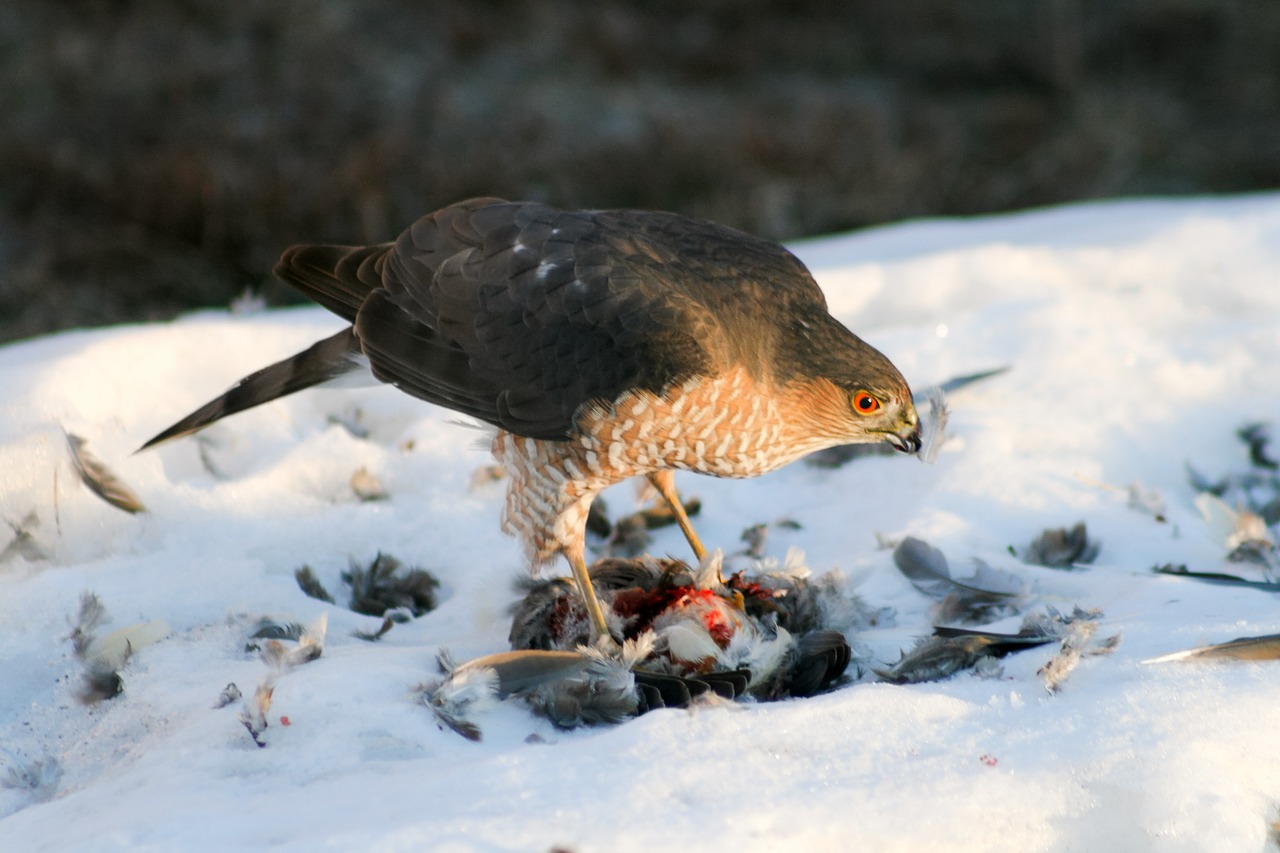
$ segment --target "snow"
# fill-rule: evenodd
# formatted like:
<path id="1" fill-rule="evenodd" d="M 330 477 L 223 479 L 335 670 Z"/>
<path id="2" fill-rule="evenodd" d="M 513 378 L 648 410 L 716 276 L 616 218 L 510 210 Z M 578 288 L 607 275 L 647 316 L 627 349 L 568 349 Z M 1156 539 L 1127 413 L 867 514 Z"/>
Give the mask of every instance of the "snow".
<path id="1" fill-rule="evenodd" d="M 899 573 L 882 541 L 917 536 L 943 551 L 960 576 L 974 557 L 1032 583 L 1037 606 L 1101 608 L 1099 635 L 1124 632 L 1115 654 L 1085 659 L 1054 695 L 1037 676 L 1051 646 L 1003 658 L 1001 674 L 898 687 L 866 678 L 809 700 L 657 711 L 620 726 L 559 731 L 514 700 L 478 714 L 479 744 L 440 727 L 412 690 L 436 675 L 435 653 L 446 646 L 459 661 L 504 649 L 521 561 L 515 543 L 497 532 L 503 484 L 474 477 L 489 461 L 477 430 L 389 388 L 309 391 L 221 422 L 195 438 L 131 456 L 142 441 L 249 373 L 341 327 L 319 308 L 238 316 L 206 311 L 170 323 L 70 332 L 0 348 L 0 551 L 23 528 L 45 556 L 9 554 L 0 566 L 0 774 L 55 759 L 62 775 L 34 788 L 0 786 L 0 850 L 579 850 L 1257 850 L 1267 848 L 1280 806 L 1280 663 L 1142 663 L 1146 659 L 1209 642 L 1280 632 L 1275 593 L 1152 574 L 1163 563 L 1262 579 L 1258 567 L 1231 562 L 1198 513 L 1185 463 L 1212 478 L 1249 468 L 1236 428 L 1280 417 L 1280 193 L 1240 197 L 1105 202 L 970 220 L 916 222 L 797 244 L 839 317 L 889 356 L 918 390 L 955 376 L 1009 364 L 1011 370 L 953 393 L 947 439 L 932 466 L 899 456 L 864 458 L 830 471 L 798 463 L 753 481 L 680 476 L 680 489 L 704 502 L 696 525 L 704 541 L 733 550 L 745 526 L 788 518 L 802 526 L 770 533 L 771 556 L 799 546 L 816 572 L 839 568 L 868 605 L 893 608 L 893 619 L 850 638 L 886 665 L 930 629 L 929 602 Z M 440 607 L 370 644 L 351 635 L 380 621 L 303 596 L 292 573 L 306 563 L 331 590 L 350 560 L 369 562 L 380 550 L 441 579 Z M 260 616 L 307 624 L 325 612 L 330 623 L 322 657 L 279 678 L 260 750 L 229 707 L 212 707 L 229 681 L 251 696 L 267 667 L 244 647 L 247 628 Z M 170 633 L 132 655 L 120 697 L 87 706 L 76 700 L 81 670 L 67 637 L 83 591 L 97 593 L 112 619 L 102 631 L 163 619 Z M 1043 530 L 1083 521 L 1102 549 L 1095 563 L 1069 572 L 1027 565 L 1013 556 Z M 109 506 L 81 485 L 69 463 L 63 430 L 78 435 L 149 507 L 135 516 Z M 390 500 L 359 502 L 349 480 L 362 467 L 383 483 Z M 1133 482 L 1165 500 L 1164 522 L 1127 504 Z M 660 531 L 651 550 L 688 556 L 678 530 Z M 607 495 L 615 512 L 632 500 L 625 484 Z M 333 420 L 359 418 L 365 439 Z"/>

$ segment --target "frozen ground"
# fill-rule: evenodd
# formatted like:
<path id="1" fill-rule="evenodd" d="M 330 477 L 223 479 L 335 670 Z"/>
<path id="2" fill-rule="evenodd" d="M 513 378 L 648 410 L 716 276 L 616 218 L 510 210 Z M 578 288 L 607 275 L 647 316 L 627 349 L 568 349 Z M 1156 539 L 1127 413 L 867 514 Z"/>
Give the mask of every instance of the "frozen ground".
<path id="1" fill-rule="evenodd" d="M 168 324 L 65 333 L 0 350 L 0 668 L 0 850 L 654 850 L 1275 850 L 1269 827 L 1280 818 L 1280 662 L 1143 664 L 1144 659 L 1208 642 L 1280 632 L 1276 593 L 1152 574 L 1167 562 L 1262 580 L 1258 566 L 1232 563 L 1197 511 L 1185 463 L 1212 479 L 1251 468 L 1236 428 L 1280 417 L 1280 195 L 1092 204 L 980 220 L 913 223 L 797 245 L 841 318 L 892 358 L 916 388 L 1002 364 L 1011 371 L 953 394 L 949 438 L 932 467 L 901 456 L 864 458 L 830 471 L 797 464 L 755 481 L 679 480 L 705 507 L 696 522 L 705 542 L 734 549 L 745 526 L 789 517 L 802 528 L 772 532 L 770 554 L 799 546 L 816 572 L 840 569 L 867 604 L 894 609 L 887 623 L 850 638 L 887 664 L 931 628 L 930 602 L 904 579 L 879 541 L 918 536 L 944 551 L 960 575 L 975 557 L 1035 584 L 1035 607 L 1101 607 L 1100 633 L 1124 632 L 1118 652 L 1085 660 L 1054 695 L 1037 676 L 1052 647 L 1005 657 L 1001 674 L 898 687 L 867 678 L 809 700 L 658 711 L 620 726 L 560 732 L 514 701 L 477 716 L 485 740 L 473 744 L 440 727 L 411 691 L 433 675 L 440 646 L 462 659 L 503 649 L 520 561 L 514 542 L 497 533 L 502 484 L 472 480 L 489 458 L 450 416 L 389 389 L 309 392 L 222 422 L 196 439 L 131 456 L 142 441 L 249 372 L 339 327 L 320 309 L 237 316 L 205 312 Z M 379 622 L 303 596 L 292 573 L 305 563 L 332 589 L 350 560 L 367 561 L 382 550 L 441 578 L 440 608 L 369 643 L 351 636 Z M 308 623 L 324 612 L 330 621 L 323 657 L 280 678 L 260 749 L 229 707 L 212 707 L 228 682 L 250 693 L 267 669 L 244 649 L 246 630 L 260 616 Z M 127 662 L 122 696 L 87 706 L 77 701 L 82 669 L 67 634 L 83 590 L 99 595 L 115 628 L 164 619 L 170 631 Z M 1031 566 L 1012 556 L 1040 532 L 1082 521 L 1102 547 L 1096 562 L 1070 572 Z M 77 481 L 61 429 L 75 433 L 135 491 L 150 511 L 132 516 L 105 504 Z M 1130 505 L 1125 487 L 1138 482 L 1165 501 L 1164 522 Z M 360 467 L 382 482 L 389 500 L 360 502 L 349 484 Z M 686 554 L 675 530 L 658 534 L 653 551 Z M 616 512 L 632 499 L 626 485 L 608 495 Z M 365 438 L 334 422 L 360 416 Z"/>

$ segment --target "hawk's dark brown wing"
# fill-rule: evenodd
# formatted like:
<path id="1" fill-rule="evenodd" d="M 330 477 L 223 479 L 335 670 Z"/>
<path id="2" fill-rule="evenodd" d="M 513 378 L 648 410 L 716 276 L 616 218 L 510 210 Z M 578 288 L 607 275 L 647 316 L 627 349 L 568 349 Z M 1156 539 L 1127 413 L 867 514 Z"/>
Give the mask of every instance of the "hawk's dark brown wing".
<path id="1" fill-rule="evenodd" d="M 590 401 L 612 401 L 629 388 L 659 391 L 674 381 L 738 364 L 759 375 L 774 353 L 770 335 L 780 335 L 790 320 L 826 312 L 821 292 L 798 260 L 781 247 L 722 226 L 663 213 L 636 211 L 560 211 L 541 204 L 478 199 L 446 207 L 417 221 L 392 244 L 372 247 L 294 247 L 282 257 L 276 273 L 337 313 L 352 320 L 359 343 L 377 377 L 423 399 L 463 412 L 521 435 L 553 440 L 570 436 L 579 407 Z"/>

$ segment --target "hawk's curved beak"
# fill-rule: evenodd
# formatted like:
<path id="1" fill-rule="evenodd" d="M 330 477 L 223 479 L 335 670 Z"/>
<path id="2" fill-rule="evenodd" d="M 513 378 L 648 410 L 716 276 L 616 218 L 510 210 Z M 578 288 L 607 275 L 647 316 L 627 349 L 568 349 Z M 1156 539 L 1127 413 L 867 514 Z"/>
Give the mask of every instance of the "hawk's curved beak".
<path id="1" fill-rule="evenodd" d="M 916 424 L 909 431 L 902 433 L 885 433 L 885 440 L 899 451 L 913 454 L 918 452 L 922 444 L 919 424 Z"/>
<path id="2" fill-rule="evenodd" d="M 905 453 L 914 454 L 918 452 L 922 446 L 921 423 L 914 405 L 908 404 L 896 431 L 886 431 L 884 440 L 893 446 L 897 450 Z"/>

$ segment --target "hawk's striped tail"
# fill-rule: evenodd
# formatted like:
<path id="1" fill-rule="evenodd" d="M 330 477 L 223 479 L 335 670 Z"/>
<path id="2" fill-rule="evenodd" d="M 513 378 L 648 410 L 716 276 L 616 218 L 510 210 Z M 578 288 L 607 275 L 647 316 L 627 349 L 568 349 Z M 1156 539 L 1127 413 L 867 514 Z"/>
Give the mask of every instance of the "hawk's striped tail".
<path id="1" fill-rule="evenodd" d="M 201 407 L 146 442 L 139 451 L 169 440 L 191 434 L 222 418 L 310 387 L 333 381 L 353 371 L 368 371 L 367 365 L 353 330 L 349 328 L 315 344 L 302 352 L 246 376 L 224 394 Z"/>

